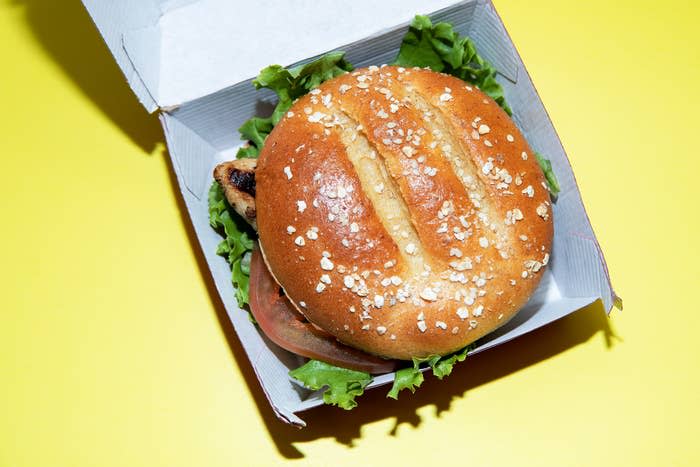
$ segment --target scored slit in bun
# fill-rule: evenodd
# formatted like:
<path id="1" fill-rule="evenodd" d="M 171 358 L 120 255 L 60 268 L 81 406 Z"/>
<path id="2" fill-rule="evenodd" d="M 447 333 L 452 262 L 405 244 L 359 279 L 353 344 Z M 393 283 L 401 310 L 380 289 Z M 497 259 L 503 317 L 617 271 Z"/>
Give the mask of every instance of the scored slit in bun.
<path id="1" fill-rule="evenodd" d="M 258 237 L 268 266 L 290 300 L 309 321 L 348 345 L 385 358 L 408 359 L 457 351 L 505 323 L 524 305 L 536 288 L 549 260 L 553 231 L 552 210 L 544 176 L 530 147 L 511 119 L 491 98 L 459 79 L 427 70 L 386 66 L 361 69 L 327 81 L 296 102 L 268 136 L 255 169 Z"/>

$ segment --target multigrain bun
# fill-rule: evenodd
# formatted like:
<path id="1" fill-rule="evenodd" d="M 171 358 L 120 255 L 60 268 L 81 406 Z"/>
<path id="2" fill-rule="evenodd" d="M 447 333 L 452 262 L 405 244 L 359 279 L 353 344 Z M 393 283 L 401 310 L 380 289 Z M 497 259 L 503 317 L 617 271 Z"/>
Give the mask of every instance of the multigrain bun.
<path id="1" fill-rule="evenodd" d="M 454 352 L 506 323 L 526 302 L 536 288 L 548 262 L 553 233 L 552 212 L 544 178 L 532 150 L 508 115 L 491 98 L 456 78 L 426 70 L 384 66 L 359 70 L 328 81 L 297 101 L 268 137 L 256 166 L 257 220 L 261 247 L 270 270 L 292 302 L 313 323 L 351 346 L 388 358 L 407 359 Z"/>

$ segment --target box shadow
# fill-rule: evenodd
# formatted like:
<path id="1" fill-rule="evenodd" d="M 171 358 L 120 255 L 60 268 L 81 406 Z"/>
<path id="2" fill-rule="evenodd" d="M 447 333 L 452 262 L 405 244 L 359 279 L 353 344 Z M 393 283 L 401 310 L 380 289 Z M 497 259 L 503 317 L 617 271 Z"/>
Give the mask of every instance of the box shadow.
<path id="1" fill-rule="evenodd" d="M 138 101 L 87 12 L 80 1 L 13 0 L 3 0 L 0 4 L 3 8 L 15 8 L 23 10 L 24 20 L 37 41 L 46 53 L 72 80 L 81 91 L 118 127 L 137 145 L 145 152 L 149 154 L 153 152 L 157 143 L 164 140 L 162 131 L 156 115 L 149 115 Z"/>

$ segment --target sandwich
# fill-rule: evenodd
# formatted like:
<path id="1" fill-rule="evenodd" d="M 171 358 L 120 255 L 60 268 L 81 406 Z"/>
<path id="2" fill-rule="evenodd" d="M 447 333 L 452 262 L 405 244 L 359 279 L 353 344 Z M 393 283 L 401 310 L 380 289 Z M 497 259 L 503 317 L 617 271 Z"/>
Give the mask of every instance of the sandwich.
<path id="1" fill-rule="evenodd" d="M 248 307 L 256 324 L 276 344 L 310 360 L 289 375 L 310 389 L 326 388 L 324 401 L 350 410 L 374 375 L 397 371 L 389 396 L 396 398 L 402 389 L 414 390 L 423 380 L 421 368 L 428 365 L 439 379 L 449 374 L 457 361 L 463 361 L 475 342 L 509 321 L 533 294 L 550 259 L 553 234 L 552 200 L 559 188 L 549 162 L 534 152 L 512 119 L 494 68 L 478 55 L 473 43 L 444 23 L 433 24 L 426 16 L 415 17 L 393 64 L 354 69 L 339 51 L 289 70 L 277 65 L 264 69 L 253 84 L 275 90 L 280 99 L 270 118 L 253 117 L 240 129 L 248 144 L 240 150 L 236 160 L 216 166 L 209 202 L 212 225 L 226 235 L 218 250 L 230 260 L 239 305 Z"/>

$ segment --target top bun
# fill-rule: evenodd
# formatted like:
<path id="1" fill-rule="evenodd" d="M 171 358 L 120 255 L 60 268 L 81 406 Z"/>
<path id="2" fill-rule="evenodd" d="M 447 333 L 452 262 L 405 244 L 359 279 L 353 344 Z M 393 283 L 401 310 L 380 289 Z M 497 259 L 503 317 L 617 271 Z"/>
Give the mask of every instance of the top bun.
<path id="1" fill-rule="evenodd" d="M 505 323 L 524 305 L 537 286 L 549 259 L 553 230 L 549 193 L 535 156 L 513 121 L 491 98 L 457 78 L 423 69 L 386 66 L 360 69 L 328 81 L 298 100 L 269 135 L 260 155 L 256 173 L 258 229 L 261 247 L 271 272 L 306 319 L 352 346 L 386 358 L 408 359 L 457 351 Z"/>

